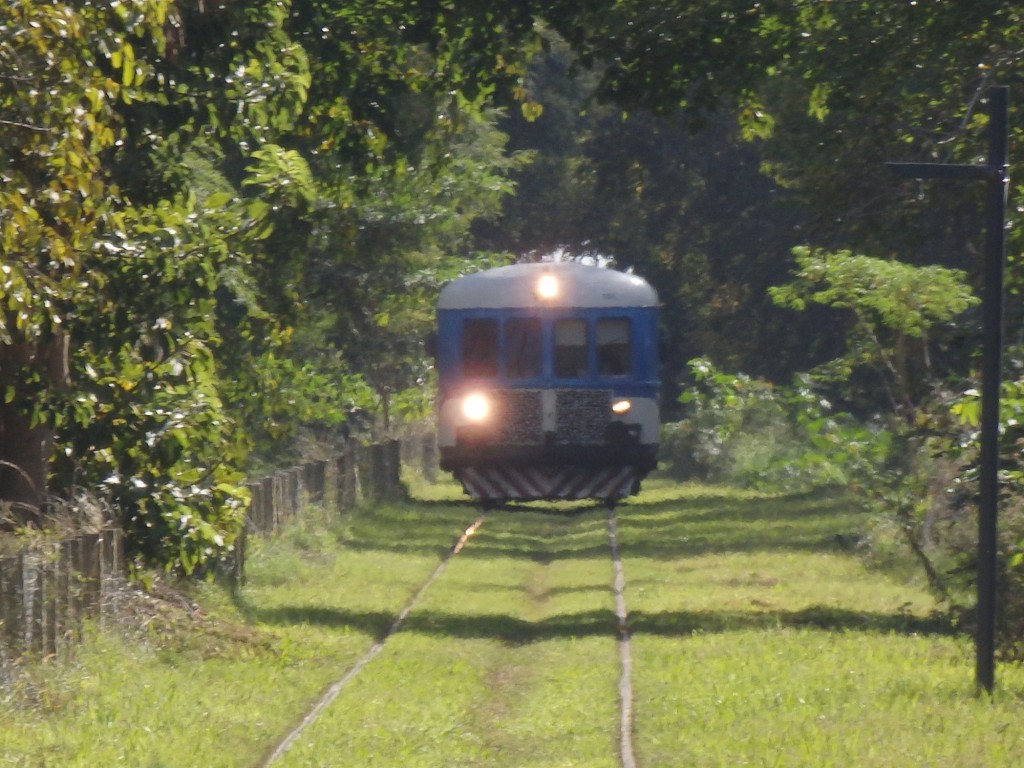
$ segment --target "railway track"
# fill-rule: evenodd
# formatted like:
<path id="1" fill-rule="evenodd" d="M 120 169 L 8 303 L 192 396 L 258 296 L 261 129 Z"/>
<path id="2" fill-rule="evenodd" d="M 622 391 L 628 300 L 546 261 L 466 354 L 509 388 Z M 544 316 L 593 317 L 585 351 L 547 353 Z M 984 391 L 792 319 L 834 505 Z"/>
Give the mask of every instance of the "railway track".
<path id="1" fill-rule="evenodd" d="M 428 591 L 441 577 L 451 561 L 464 551 L 489 518 L 485 512 L 455 538 L 454 542 L 432 573 L 418 586 L 402 609 L 395 617 L 387 631 L 317 700 L 298 724 L 282 738 L 259 764 L 259 768 L 268 768 L 278 762 L 285 754 L 320 717 L 350 683 L 361 674 L 372 674 L 371 663 L 387 646 L 392 637 L 398 633 Z M 607 532 L 611 565 L 611 587 L 613 592 L 616 627 L 609 626 L 609 635 L 615 637 L 619 652 L 618 689 L 619 730 L 617 737 L 620 765 L 624 768 L 636 768 L 632 737 L 632 664 L 628 616 L 625 597 L 625 574 L 619 551 L 617 521 L 614 511 L 610 511 L 607 521 Z"/>

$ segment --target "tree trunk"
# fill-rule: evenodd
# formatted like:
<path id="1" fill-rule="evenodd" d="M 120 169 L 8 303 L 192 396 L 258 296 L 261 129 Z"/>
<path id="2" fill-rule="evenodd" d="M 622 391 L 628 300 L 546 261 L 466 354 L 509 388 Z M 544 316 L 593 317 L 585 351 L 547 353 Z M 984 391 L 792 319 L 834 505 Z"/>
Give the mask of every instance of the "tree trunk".
<path id="1" fill-rule="evenodd" d="M 0 505 L 6 508 L 8 519 L 15 524 L 41 524 L 47 492 L 47 479 L 54 438 L 54 427 L 44 423 L 32 426 L 29 416 L 20 405 L 16 390 L 20 371 L 26 368 L 35 368 L 52 388 L 64 390 L 70 386 L 69 367 L 69 338 L 61 332 L 45 340 L 33 341 L 19 341 L 9 345 L 0 345 Z M 16 395 L 6 403 L 11 386 Z"/>

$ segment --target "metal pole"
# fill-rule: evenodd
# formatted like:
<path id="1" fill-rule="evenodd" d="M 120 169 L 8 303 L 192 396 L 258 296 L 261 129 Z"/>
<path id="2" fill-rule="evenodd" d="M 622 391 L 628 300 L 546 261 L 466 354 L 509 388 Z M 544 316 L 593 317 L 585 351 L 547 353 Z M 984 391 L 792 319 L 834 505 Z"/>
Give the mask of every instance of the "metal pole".
<path id="1" fill-rule="evenodd" d="M 1008 87 L 991 87 L 987 93 L 989 114 L 989 145 L 986 165 L 969 165 L 914 163 L 887 163 L 891 170 L 902 177 L 956 180 L 985 179 L 987 187 L 985 221 L 986 236 L 984 262 L 981 446 L 979 458 L 979 492 L 977 589 L 976 684 L 989 692 L 993 691 L 997 592 L 997 560 L 999 404 L 1001 384 L 1003 315 L 1003 278 L 1005 254 L 1005 211 L 1008 183 Z"/>
<path id="2" fill-rule="evenodd" d="M 981 441 L 979 475 L 979 524 L 977 590 L 977 636 L 976 679 L 978 686 L 989 692 L 993 691 L 997 589 L 997 543 L 999 440 L 999 406 L 1001 383 L 1003 316 L 1003 280 L 1005 249 L 1005 209 L 1008 180 L 1008 87 L 997 87 L 989 90 L 989 138 L 986 213 L 986 237 L 984 271 Z"/>

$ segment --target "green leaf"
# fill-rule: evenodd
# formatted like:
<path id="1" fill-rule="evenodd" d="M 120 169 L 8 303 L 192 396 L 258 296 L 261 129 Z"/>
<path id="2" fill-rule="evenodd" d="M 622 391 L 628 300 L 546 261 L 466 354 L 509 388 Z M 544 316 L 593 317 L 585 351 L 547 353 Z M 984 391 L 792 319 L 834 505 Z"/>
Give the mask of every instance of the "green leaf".
<path id="1" fill-rule="evenodd" d="M 122 48 L 123 62 L 122 69 L 121 84 L 126 87 L 132 85 L 135 77 L 135 64 L 136 62 L 134 49 L 127 41 Z"/>
<path id="2" fill-rule="evenodd" d="M 525 120 L 531 123 L 540 118 L 543 113 L 544 109 L 542 104 L 535 102 L 525 102 L 521 104 L 521 112 Z"/>
<path id="3" fill-rule="evenodd" d="M 210 195 L 206 200 L 206 206 L 210 209 L 219 209 L 233 202 L 235 198 L 235 195 L 229 192 L 217 192 Z"/>

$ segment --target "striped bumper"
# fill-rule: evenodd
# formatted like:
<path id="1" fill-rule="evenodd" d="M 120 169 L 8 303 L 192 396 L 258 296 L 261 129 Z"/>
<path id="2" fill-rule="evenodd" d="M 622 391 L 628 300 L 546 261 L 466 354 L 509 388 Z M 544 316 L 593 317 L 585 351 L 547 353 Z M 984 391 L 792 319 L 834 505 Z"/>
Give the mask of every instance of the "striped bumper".
<path id="1" fill-rule="evenodd" d="M 623 498 L 637 492 L 640 474 L 636 468 L 628 466 L 590 468 L 578 466 L 567 466 L 550 468 L 510 466 L 461 467 L 455 473 L 467 494 L 479 501 L 530 500 L 568 500 L 591 499 L 611 500 Z"/>

